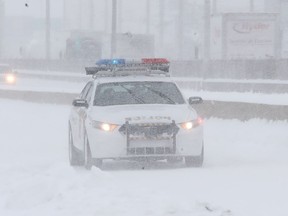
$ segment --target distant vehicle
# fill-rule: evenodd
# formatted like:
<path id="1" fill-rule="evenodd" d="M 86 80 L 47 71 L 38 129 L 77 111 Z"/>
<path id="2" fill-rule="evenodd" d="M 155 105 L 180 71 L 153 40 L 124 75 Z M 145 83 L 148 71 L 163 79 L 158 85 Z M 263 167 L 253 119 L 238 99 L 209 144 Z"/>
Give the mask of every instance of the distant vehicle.
<path id="1" fill-rule="evenodd" d="M 66 42 L 66 58 L 72 60 L 79 60 L 83 59 L 87 60 L 88 59 L 90 60 L 100 58 L 102 54 L 102 48 L 100 42 L 95 39 L 91 37 L 79 37 L 75 38 L 68 38 Z"/>
<path id="2" fill-rule="evenodd" d="M 169 78 L 169 62 L 165 59 L 143 59 L 139 61 L 128 61 L 124 59 L 99 60 L 95 67 L 86 67 L 86 73 L 92 75 L 94 79 L 88 82 L 77 99 L 73 100 L 73 105 L 69 119 L 69 157 L 71 166 L 83 166 L 87 169 L 91 169 L 92 165 L 100 167 L 104 159 L 117 159 L 140 160 L 148 161 L 165 159 L 169 162 L 180 162 L 184 158 L 187 166 L 202 166 L 204 155 L 203 132 L 203 122 L 191 105 L 202 103 L 202 97 L 191 97 L 186 101 L 181 92 L 173 80 Z"/>
<path id="3" fill-rule="evenodd" d="M 17 83 L 16 82 L 16 75 L 17 73 L 11 68 L 9 64 L 0 64 L 0 83 L 13 84 Z"/>

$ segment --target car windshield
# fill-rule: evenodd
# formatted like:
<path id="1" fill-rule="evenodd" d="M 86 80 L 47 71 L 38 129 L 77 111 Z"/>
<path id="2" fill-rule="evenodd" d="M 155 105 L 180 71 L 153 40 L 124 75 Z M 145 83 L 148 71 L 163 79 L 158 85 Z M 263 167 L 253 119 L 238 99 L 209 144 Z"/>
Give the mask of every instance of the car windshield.
<path id="1" fill-rule="evenodd" d="M 181 104 L 185 103 L 184 99 L 176 85 L 174 83 L 166 82 L 117 82 L 115 83 L 111 83 L 101 84 L 97 87 L 94 100 L 94 105 L 97 106 L 125 105 L 126 104 Z"/>

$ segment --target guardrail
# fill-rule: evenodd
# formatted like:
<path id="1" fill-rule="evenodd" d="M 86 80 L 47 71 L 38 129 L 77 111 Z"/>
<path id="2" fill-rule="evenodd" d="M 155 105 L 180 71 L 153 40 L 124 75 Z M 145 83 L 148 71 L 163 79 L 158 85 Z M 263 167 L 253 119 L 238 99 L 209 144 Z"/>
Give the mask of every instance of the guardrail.
<path id="1" fill-rule="evenodd" d="M 77 94 L 69 93 L 48 92 L 27 91 L 9 90 L 0 90 L 0 98 L 7 99 L 18 100 L 30 102 L 41 103 L 65 105 L 69 105 L 72 104 L 72 100 L 76 97 L 77 97 Z"/>
<path id="2" fill-rule="evenodd" d="M 193 91 L 198 91 L 221 92 L 242 92 L 265 93 L 269 93 L 267 94 L 276 93 L 288 93 L 288 81 L 287 83 L 283 83 L 269 82 L 268 81 L 261 83 L 261 81 L 255 82 L 252 81 L 242 82 L 235 80 L 212 80 L 214 79 L 206 80 L 200 80 L 196 81 L 190 80 L 185 80 L 183 77 L 181 81 L 181 79 L 177 79 L 176 81 L 179 85 L 181 88 L 195 90 Z"/>
<path id="3" fill-rule="evenodd" d="M 237 80 L 221 79 L 208 79 L 177 77 L 172 78 L 178 83 L 181 88 L 194 90 L 195 91 L 200 91 L 223 92 L 243 92 L 266 93 L 288 93 L 288 81 L 272 80 Z M 87 82 L 92 76 L 87 76 L 82 73 L 74 74 L 79 76 L 71 76 L 71 73 L 63 73 L 60 75 L 55 72 L 55 75 L 53 72 L 49 73 L 19 73 L 18 75 L 19 79 L 24 78 L 37 78 L 47 80 L 58 80 L 72 82 Z"/>
<path id="4" fill-rule="evenodd" d="M 211 117 L 227 119 L 238 119 L 243 121 L 251 119 L 256 118 L 271 120 L 283 120 L 287 121 L 288 113 L 288 106 L 276 105 L 252 104 L 253 103 L 233 102 L 209 101 L 204 101 L 204 104 L 195 105 L 194 107 L 197 111 L 199 115 L 205 118 L 211 118 Z M 38 92 L 32 91 L 1 90 L 0 91 L 0 98 L 16 100 L 28 101 L 29 102 L 65 105 L 71 105 L 74 98 L 77 97 L 77 94 L 69 93 Z"/>
<path id="5" fill-rule="evenodd" d="M 249 59 L 243 60 L 239 59 L 237 60 L 214 60 L 206 61 L 200 60 L 178 61 L 171 61 L 170 70 L 174 76 L 196 77 L 205 79 L 212 78 L 237 79 L 269 79 L 288 80 L 288 59 Z M 48 61 L 41 59 L 2 59 L 1 62 L 10 64 L 14 67 L 20 69 L 59 71 L 79 72 L 84 71 L 84 66 L 94 65 L 96 61 L 74 60 L 69 60 L 61 59 Z"/>

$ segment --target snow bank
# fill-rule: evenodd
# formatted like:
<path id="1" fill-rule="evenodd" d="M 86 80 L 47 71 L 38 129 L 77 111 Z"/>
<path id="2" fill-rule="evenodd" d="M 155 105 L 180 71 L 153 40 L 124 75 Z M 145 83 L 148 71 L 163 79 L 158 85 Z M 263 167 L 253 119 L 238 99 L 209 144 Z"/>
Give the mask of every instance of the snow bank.
<path id="1" fill-rule="evenodd" d="M 259 93 L 247 92 L 243 93 L 237 92 L 218 92 L 198 91 L 194 91 L 187 89 L 183 89 L 184 94 L 187 98 L 193 96 L 200 96 L 205 100 L 210 100 L 232 102 L 242 102 L 258 104 L 279 105 L 288 105 L 288 93 L 284 94 L 269 94 Z"/>
<path id="2" fill-rule="evenodd" d="M 68 165 L 67 142 L 67 121 L 69 113 L 69 106 L 44 105 L 6 100 L 0 100 L 1 104 L 0 120 L 1 141 L 0 162 L 0 215 L 7 216 L 37 215 L 46 216 L 61 216 L 130 215 L 170 215 L 183 216 L 187 215 L 204 216 L 253 216 L 257 215 L 266 216 L 276 215 L 281 216 L 288 216 L 288 211 L 286 206 L 288 198 L 288 177 L 287 170 L 288 164 L 287 121 L 270 121 L 255 119 L 245 122 L 235 120 L 205 119 L 205 148 L 206 156 L 204 168 L 187 168 L 182 164 L 168 165 L 163 161 L 147 164 L 139 164 L 134 162 L 118 161 L 106 161 L 103 170 L 95 168 L 90 172 L 80 169 L 73 169 Z"/>

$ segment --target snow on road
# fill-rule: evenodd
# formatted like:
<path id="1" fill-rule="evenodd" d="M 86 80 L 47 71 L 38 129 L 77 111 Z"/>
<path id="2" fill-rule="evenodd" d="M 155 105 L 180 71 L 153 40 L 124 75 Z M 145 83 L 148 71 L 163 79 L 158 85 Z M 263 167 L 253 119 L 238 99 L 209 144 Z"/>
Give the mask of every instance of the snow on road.
<path id="1" fill-rule="evenodd" d="M 280 121 L 274 122 L 256 119 L 245 122 L 235 120 L 205 119 L 205 146 L 206 156 L 204 168 L 187 168 L 182 164 L 168 165 L 162 161 L 151 164 L 141 164 L 123 161 L 107 161 L 102 170 L 95 168 L 90 172 L 80 169 L 74 169 L 68 166 L 67 143 L 67 121 L 70 107 L 66 106 L 38 104 L 0 99 L 1 106 L 0 119 L 1 142 L 0 161 L 0 216 L 7 216 L 47 216 L 55 216 L 138 215 L 170 215 L 183 216 L 187 215 L 200 216 L 269 216 L 273 215 L 282 216 L 288 216 L 287 204 L 288 196 L 288 169 L 287 121 Z"/>
<path id="2" fill-rule="evenodd" d="M 21 74 L 27 74 L 34 75 L 34 77 L 19 77 L 17 81 L 16 85 L 10 85 L 0 84 L 0 89 L 9 90 L 29 91 L 44 92 L 76 93 L 80 93 L 84 86 L 85 86 L 87 77 L 81 73 L 80 74 L 59 72 L 43 72 L 38 71 L 34 72 L 29 70 L 25 71 L 21 70 Z M 232 102 L 241 102 L 254 103 L 274 105 L 288 105 L 288 99 L 287 101 L 288 93 L 278 94 L 269 94 L 249 92 L 221 92 L 199 91 L 191 91 L 191 89 L 183 89 L 185 94 L 187 98 L 191 96 L 201 96 L 205 100 L 227 101 Z M 256 80 L 255 83 L 287 84 L 287 81 L 273 80 Z M 67 80 L 67 76 L 69 78 L 79 78 L 79 80 L 75 79 L 76 80 Z M 45 78 L 45 75 L 49 76 L 53 76 L 53 79 Z M 172 78 L 175 80 L 183 80 L 184 78 Z M 226 82 L 236 82 L 236 80 L 226 80 Z M 43 75 L 44 77 L 41 78 L 36 76 L 38 74 Z M 249 82 L 249 80 L 240 81 L 238 79 L 237 82 Z M 220 80 L 221 82 L 225 82 L 225 80 Z M 189 80 L 187 77 L 185 80 Z M 198 79 L 192 79 L 194 81 Z M 214 81 L 220 81 L 215 79 Z M 210 80 L 211 83 L 214 80 Z"/>
<path id="3" fill-rule="evenodd" d="M 26 78 L 20 77 L 17 81 L 15 85 L 9 85 L 2 83 L 0 83 L 0 89 L 9 90 L 29 91 L 44 92 L 53 92 L 74 93 L 78 93 L 82 90 L 86 83 L 82 81 L 77 82 L 65 81 L 60 80 L 62 79 L 56 80 L 48 80 L 36 78 Z"/>

